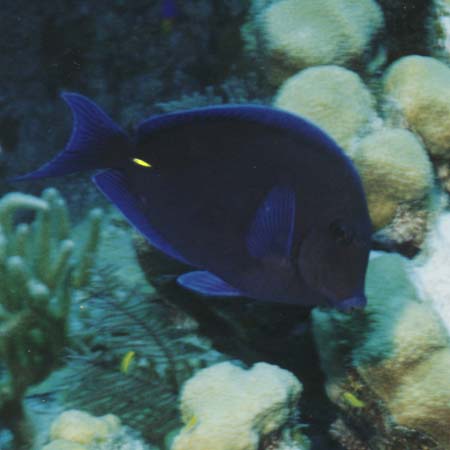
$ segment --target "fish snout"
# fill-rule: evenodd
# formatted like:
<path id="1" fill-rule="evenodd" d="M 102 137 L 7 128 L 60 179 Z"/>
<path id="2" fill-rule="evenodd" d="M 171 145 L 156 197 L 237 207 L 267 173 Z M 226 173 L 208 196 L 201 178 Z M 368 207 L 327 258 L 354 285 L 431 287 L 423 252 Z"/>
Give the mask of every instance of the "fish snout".
<path id="1" fill-rule="evenodd" d="M 335 306 L 340 312 L 349 313 L 353 312 L 355 310 L 359 310 L 365 307 L 367 303 L 366 295 L 362 294 L 360 295 L 353 296 L 343 300 L 336 303 Z"/>

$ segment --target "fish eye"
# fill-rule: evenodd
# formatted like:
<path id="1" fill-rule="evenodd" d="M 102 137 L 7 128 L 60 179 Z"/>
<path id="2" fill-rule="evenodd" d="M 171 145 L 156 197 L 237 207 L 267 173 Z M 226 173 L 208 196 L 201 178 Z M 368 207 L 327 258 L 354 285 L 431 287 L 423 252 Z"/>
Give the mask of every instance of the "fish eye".
<path id="1" fill-rule="evenodd" d="M 150 168 L 153 166 L 149 163 L 139 158 L 133 158 L 132 161 L 136 164 L 143 167 Z"/>
<path id="2" fill-rule="evenodd" d="M 330 224 L 329 228 L 332 235 L 335 240 L 339 243 L 345 245 L 349 245 L 353 242 L 354 238 L 354 234 L 352 230 L 347 226 L 339 221 L 335 221 Z"/>

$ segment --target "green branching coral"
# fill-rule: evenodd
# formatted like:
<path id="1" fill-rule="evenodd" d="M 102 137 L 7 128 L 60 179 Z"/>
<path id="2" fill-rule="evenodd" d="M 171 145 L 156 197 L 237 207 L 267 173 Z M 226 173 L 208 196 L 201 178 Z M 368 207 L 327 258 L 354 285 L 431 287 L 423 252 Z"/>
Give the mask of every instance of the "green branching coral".
<path id="1" fill-rule="evenodd" d="M 71 306 L 72 290 L 88 284 L 99 234 L 99 225 L 102 214 L 100 210 L 93 210 L 90 214 L 86 244 L 76 253 L 74 243 L 70 238 L 70 219 L 65 202 L 55 189 L 46 189 L 40 198 L 15 192 L 6 195 L 0 199 L 0 417 L 13 433 L 17 447 L 25 446 L 30 437 L 27 430 L 22 401 L 28 387 L 44 380 L 55 367 L 67 342 L 68 314 Z M 16 224 L 16 213 L 23 210 L 31 210 L 36 214 L 33 222 Z"/>

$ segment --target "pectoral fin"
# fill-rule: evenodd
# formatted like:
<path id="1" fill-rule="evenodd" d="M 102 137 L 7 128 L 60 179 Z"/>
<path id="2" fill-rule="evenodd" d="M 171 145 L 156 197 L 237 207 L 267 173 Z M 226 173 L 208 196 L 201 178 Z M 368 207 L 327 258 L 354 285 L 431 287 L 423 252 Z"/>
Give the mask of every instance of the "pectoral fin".
<path id="1" fill-rule="evenodd" d="M 239 291 L 212 273 L 205 271 L 194 271 L 182 275 L 177 278 L 177 283 L 188 289 L 203 295 L 211 296 L 230 297 L 244 295 Z"/>
<path id="2" fill-rule="evenodd" d="M 262 204 L 258 209 L 247 236 L 246 242 L 248 250 L 251 256 L 258 259 L 269 257 L 280 257 L 286 259 L 290 257 L 292 245 L 295 220 L 295 194 L 291 189 L 283 187 L 276 187 L 271 190 Z"/>

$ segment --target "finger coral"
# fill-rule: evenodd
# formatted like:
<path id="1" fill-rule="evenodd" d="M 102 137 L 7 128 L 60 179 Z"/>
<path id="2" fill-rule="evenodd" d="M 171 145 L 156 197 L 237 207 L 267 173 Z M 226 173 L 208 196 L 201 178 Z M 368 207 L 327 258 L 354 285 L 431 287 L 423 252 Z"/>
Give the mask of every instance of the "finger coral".
<path id="1" fill-rule="evenodd" d="M 86 243 L 75 253 L 75 244 L 70 238 L 70 220 L 65 202 L 55 189 L 47 189 L 40 198 L 18 193 L 9 193 L 0 199 L 0 366 L 0 416 L 11 429 L 19 446 L 27 439 L 24 423 L 23 397 L 28 387 L 45 379 L 57 364 L 62 351 L 67 342 L 68 315 L 71 305 L 72 289 L 87 284 L 98 240 L 101 210 L 94 210 L 90 213 Z M 24 210 L 32 210 L 36 215 L 31 223 L 20 222 L 16 225 L 16 214 Z"/>

